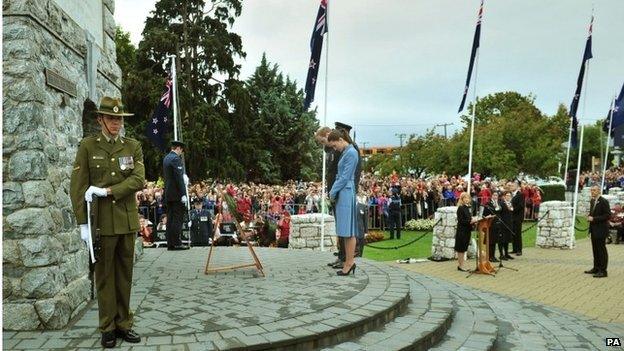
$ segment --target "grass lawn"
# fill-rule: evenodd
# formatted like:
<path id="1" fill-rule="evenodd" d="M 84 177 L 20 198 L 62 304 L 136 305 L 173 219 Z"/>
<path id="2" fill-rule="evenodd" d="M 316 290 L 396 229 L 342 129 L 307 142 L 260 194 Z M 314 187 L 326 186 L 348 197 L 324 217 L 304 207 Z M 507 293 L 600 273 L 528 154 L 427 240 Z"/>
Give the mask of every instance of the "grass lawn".
<path id="1" fill-rule="evenodd" d="M 376 249 L 366 245 L 364 251 L 364 257 L 370 259 L 380 261 L 393 261 L 399 259 L 410 258 L 426 258 L 431 256 L 431 246 L 433 233 L 429 232 L 407 231 L 402 231 L 401 240 L 389 240 L 389 232 L 385 231 L 385 240 L 370 244 L 379 247 L 387 247 L 391 248 L 405 244 L 424 234 L 427 234 L 416 242 L 407 246 L 397 249 Z M 533 227 L 523 234 L 523 247 L 535 247 L 536 231 L 537 227 L 534 222 L 525 222 L 523 228 Z M 580 229 L 586 229 L 588 225 L 585 217 L 579 217 L 579 223 L 575 226 Z M 587 239 L 587 230 L 583 231 L 576 230 L 575 236 L 577 240 Z"/>

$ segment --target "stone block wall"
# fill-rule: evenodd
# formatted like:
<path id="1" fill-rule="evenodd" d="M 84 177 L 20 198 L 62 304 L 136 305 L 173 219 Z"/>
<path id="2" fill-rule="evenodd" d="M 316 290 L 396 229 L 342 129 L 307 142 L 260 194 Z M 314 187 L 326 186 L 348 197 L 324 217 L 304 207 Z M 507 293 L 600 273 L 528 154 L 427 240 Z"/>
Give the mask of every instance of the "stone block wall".
<path id="1" fill-rule="evenodd" d="M 104 94 L 118 96 L 121 83 L 121 72 L 115 61 L 115 47 L 109 35 L 115 24 L 107 20 L 106 36 L 110 42 L 103 48 L 95 48 L 89 43 L 85 29 L 79 26 L 52 0 L 4 0 L 3 5 L 3 221 L 3 329 L 10 330 L 60 329 L 87 304 L 90 297 L 90 283 L 87 277 L 88 265 L 88 253 L 79 235 L 68 194 L 71 171 L 78 143 L 83 136 L 82 110 L 85 99 L 90 96 L 96 103 Z M 76 86 L 76 97 L 47 86 L 45 73 L 46 68 L 58 72 Z M 94 69 L 96 76 L 89 82 L 87 71 L 94 62 L 88 62 L 88 54 L 97 51 Z M 107 17 L 112 17 L 113 0 L 108 0 L 102 11 L 111 13 L 93 14 Z"/>
<path id="2" fill-rule="evenodd" d="M 579 191 L 577 203 L 577 214 L 584 216 L 587 216 L 589 212 L 590 208 L 590 199 L 591 201 L 590 188 L 586 187 Z M 540 210 L 541 212 L 541 207 Z"/>
<path id="3" fill-rule="evenodd" d="M 333 216 L 320 214 L 304 214 L 302 215 L 295 215 L 291 217 L 291 231 L 289 239 L 289 249 L 307 249 L 320 250 L 321 238 L 321 217 L 325 216 L 324 223 L 325 228 L 324 245 L 326 250 L 336 250 L 336 240 L 335 221 Z"/>
<path id="4" fill-rule="evenodd" d="M 572 217 L 573 209 L 569 202 L 559 201 L 548 201 L 542 203 L 540 207 L 540 215 L 546 215 L 537 225 L 537 229 L 536 246 L 543 248 L 550 248 L 571 249 L 575 247 L 575 232 L 572 227 L 573 215 Z M 549 211 L 547 215 L 544 214 Z"/>
<path id="5" fill-rule="evenodd" d="M 457 206 L 450 206 L 448 207 L 440 207 L 436 212 L 434 218 L 434 223 L 438 223 L 433 229 L 432 247 L 431 251 L 433 257 L 451 259 L 455 258 L 455 252 L 454 248 L 455 242 L 455 236 L 457 225 Z M 472 239 L 468 249 L 468 258 L 473 258 L 475 254 L 475 248 L 472 244 Z"/>

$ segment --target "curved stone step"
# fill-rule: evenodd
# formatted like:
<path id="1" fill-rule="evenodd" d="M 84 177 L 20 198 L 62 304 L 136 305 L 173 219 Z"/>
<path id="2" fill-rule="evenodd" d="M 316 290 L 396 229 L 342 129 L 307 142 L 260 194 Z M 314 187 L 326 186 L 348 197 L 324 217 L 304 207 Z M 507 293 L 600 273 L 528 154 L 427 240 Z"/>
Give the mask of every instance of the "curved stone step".
<path id="1" fill-rule="evenodd" d="M 525 350 L 529 351 L 554 350 L 605 350 L 605 338 L 624 335 L 624 325 L 600 322 L 579 314 L 521 299 L 513 298 L 440 280 L 435 278 L 425 277 L 451 291 L 451 295 L 460 311 L 463 303 L 474 310 L 475 305 L 480 312 L 472 322 L 462 319 L 471 315 L 464 313 L 462 318 L 456 309 L 454 319 L 445 339 L 430 350 Z M 485 322 L 475 326 L 468 335 L 465 330 L 474 321 Z M 496 329 L 491 325 L 494 320 Z M 496 319 L 492 319 L 492 313 Z"/>
<path id="2" fill-rule="evenodd" d="M 423 285 L 420 281 L 408 278 L 410 285 L 410 302 L 406 312 L 389 323 L 358 338 L 324 349 L 324 351 L 369 350 L 425 350 L 443 338 L 448 329 L 452 319 L 452 301 L 447 289 L 442 288 L 436 284 Z"/>
<path id="3" fill-rule="evenodd" d="M 494 312 L 491 308 L 478 294 L 471 290 L 458 286 L 453 287 L 444 285 L 445 283 L 433 280 L 423 276 L 418 277 L 410 276 L 414 279 L 431 280 L 431 284 L 440 284 L 450 291 L 453 302 L 453 320 L 449 329 L 443 339 L 429 350 L 436 351 L 463 350 L 482 350 L 487 351 L 492 350 L 497 338 L 498 326 L 498 320 Z"/>

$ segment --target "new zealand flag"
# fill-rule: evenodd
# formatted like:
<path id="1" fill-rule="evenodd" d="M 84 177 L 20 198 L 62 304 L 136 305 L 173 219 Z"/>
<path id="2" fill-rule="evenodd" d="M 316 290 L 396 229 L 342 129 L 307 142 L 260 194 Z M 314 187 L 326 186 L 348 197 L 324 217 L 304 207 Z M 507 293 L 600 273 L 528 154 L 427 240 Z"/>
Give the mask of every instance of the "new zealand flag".
<path id="1" fill-rule="evenodd" d="M 603 125 L 603 131 L 608 132 L 610 123 L 612 120 L 612 127 L 611 131 L 613 132 L 613 130 L 624 123 L 624 85 L 623 85 L 619 94 L 615 100 L 612 107 L 609 112 L 607 117 Z"/>
<path id="2" fill-rule="evenodd" d="M 570 110 L 569 114 L 572 119 L 572 124 L 571 147 L 576 148 L 578 147 L 578 120 L 576 116 L 582 88 L 586 65 L 588 60 L 592 58 L 592 53 L 591 48 L 592 44 L 592 40 L 593 16 L 592 16 L 589 28 L 589 34 L 587 39 L 582 62 L 578 78 L 577 79 L 577 85 L 574 97 L 570 106 Z"/>
<path id="3" fill-rule="evenodd" d="M 321 0 L 321 2 L 313 30 L 310 44 L 311 48 L 311 57 L 306 81 L 305 92 L 306 96 L 303 108 L 307 110 L 314 99 L 315 90 L 323 42 L 323 36 L 327 31 L 326 11 L 327 7 L 327 0 Z"/>
<path id="4" fill-rule="evenodd" d="M 172 111 L 173 92 L 172 85 L 172 80 L 168 78 L 165 85 L 165 90 L 149 122 L 146 127 L 145 134 L 148 139 L 162 151 L 166 151 L 165 135 L 170 129 L 170 118 Z"/>

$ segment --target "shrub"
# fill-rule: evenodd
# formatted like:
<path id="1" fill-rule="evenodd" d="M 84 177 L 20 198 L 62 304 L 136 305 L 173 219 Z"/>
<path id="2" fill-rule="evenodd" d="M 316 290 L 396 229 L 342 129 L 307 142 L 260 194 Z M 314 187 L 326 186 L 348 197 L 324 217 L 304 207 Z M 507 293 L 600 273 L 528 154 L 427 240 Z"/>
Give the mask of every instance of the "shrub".
<path id="1" fill-rule="evenodd" d="M 542 191 L 542 202 L 549 201 L 565 201 L 565 186 L 556 184 L 550 185 L 543 185 L 539 187 Z"/>
<path id="2" fill-rule="evenodd" d="M 381 231 L 368 231 L 370 232 L 365 235 L 365 241 L 366 243 L 370 243 L 380 241 L 384 239 L 384 233 Z"/>

